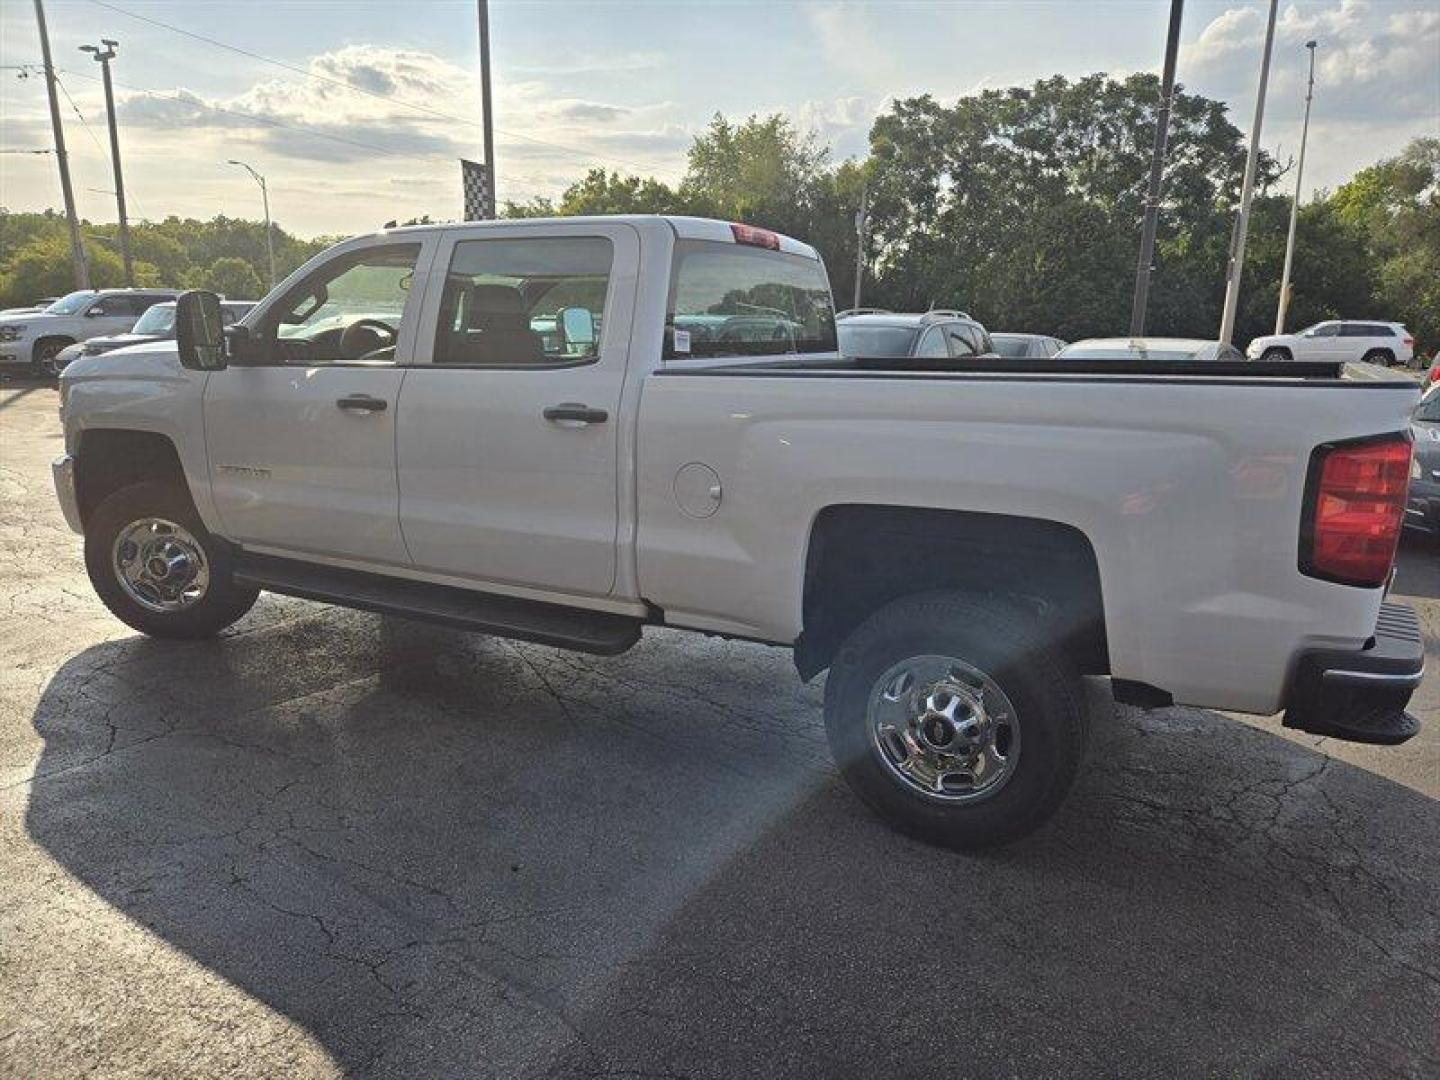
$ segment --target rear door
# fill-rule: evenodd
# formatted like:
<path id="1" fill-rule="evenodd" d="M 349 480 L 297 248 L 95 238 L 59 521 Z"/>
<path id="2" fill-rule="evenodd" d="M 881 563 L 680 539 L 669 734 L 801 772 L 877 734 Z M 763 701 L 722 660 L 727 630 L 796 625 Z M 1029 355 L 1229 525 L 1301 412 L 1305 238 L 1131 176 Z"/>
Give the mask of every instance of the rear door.
<path id="1" fill-rule="evenodd" d="M 596 222 L 579 231 L 573 224 L 457 229 L 446 233 L 432 274 L 414 364 L 408 371 L 397 414 L 397 461 L 403 536 L 416 568 L 477 581 L 599 596 L 609 594 L 616 578 L 619 418 L 639 269 L 639 233 L 624 222 Z"/>

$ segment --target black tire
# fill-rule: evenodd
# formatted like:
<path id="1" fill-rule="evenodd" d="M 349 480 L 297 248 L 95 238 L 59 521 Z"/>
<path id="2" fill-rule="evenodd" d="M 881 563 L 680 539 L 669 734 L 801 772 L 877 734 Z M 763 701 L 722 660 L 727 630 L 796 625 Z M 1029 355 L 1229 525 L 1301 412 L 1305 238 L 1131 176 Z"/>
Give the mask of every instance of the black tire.
<path id="1" fill-rule="evenodd" d="M 1362 358 L 1362 362 L 1388 367 L 1393 366 L 1395 362 L 1395 357 L 1392 351 L 1387 349 L 1374 349 L 1367 352 Z"/>
<path id="2" fill-rule="evenodd" d="M 31 363 L 32 371 L 37 377 L 54 377 L 56 373 L 53 366 L 53 362 L 58 353 L 73 343 L 71 340 L 62 338 L 47 338 L 39 341 L 33 346 Z"/>
<path id="3" fill-rule="evenodd" d="M 1286 348 L 1273 346 L 1264 350 L 1261 358 L 1261 362 L 1287 362 L 1293 359 L 1292 353 Z"/>
<path id="4" fill-rule="evenodd" d="M 143 482 L 120 488 L 102 500 L 89 517 L 85 532 L 85 562 L 92 585 L 108 609 L 120 620 L 140 632 L 153 637 L 187 639 L 212 637 L 239 619 L 255 604 L 259 590 L 235 583 L 229 550 L 205 530 L 187 492 L 169 483 Z M 209 569 L 209 584 L 202 597 L 183 610 L 164 612 L 144 607 L 122 586 L 114 562 L 114 547 L 120 532 L 141 519 L 152 517 L 175 523 L 189 532 L 201 549 Z"/>
<path id="5" fill-rule="evenodd" d="M 831 666 L 825 693 L 825 721 L 831 749 L 846 779 L 863 800 L 896 828 L 927 841 L 958 849 L 975 849 L 1011 843 L 1042 825 L 1065 799 L 1083 757 L 1087 728 L 1083 681 L 1069 659 L 1045 639 L 1036 617 L 1006 601 L 947 591 L 917 594 L 890 603 L 861 624 L 841 646 Z M 1009 778 L 985 798 L 958 804 L 932 800 L 901 779 L 875 746 L 867 713 L 871 695 L 882 676 L 901 660 L 927 655 L 954 657 L 988 675 L 1013 705 L 1021 736 L 1020 750 Z"/>

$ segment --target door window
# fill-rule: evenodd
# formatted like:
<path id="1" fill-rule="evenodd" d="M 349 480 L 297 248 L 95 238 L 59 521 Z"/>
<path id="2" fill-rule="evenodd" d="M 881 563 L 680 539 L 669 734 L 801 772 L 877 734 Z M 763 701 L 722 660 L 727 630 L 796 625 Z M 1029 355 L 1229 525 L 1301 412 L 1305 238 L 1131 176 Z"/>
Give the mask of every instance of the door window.
<path id="1" fill-rule="evenodd" d="M 598 359 L 613 255 L 612 241 L 603 237 L 474 240 L 457 243 L 445 278 L 432 361 L 439 366 L 546 367 L 588 364 Z"/>
<path id="2" fill-rule="evenodd" d="M 968 325 L 957 323 L 947 325 L 945 329 L 948 342 L 950 356 L 961 358 L 977 356 L 981 353 L 978 338 Z"/>
<path id="3" fill-rule="evenodd" d="M 1339 324 L 1335 323 L 1328 323 L 1324 324 L 1320 324 L 1307 331 L 1305 336 L 1325 338 L 1330 337 L 1336 337 L 1339 329 Z"/>
<path id="4" fill-rule="evenodd" d="M 283 363 L 307 365 L 353 363 L 392 364 L 403 312 L 408 299 L 421 246 L 417 244 L 395 244 L 344 253 L 319 268 L 283 297 L 268 314 L 264 333 L 273 357 Z"/>

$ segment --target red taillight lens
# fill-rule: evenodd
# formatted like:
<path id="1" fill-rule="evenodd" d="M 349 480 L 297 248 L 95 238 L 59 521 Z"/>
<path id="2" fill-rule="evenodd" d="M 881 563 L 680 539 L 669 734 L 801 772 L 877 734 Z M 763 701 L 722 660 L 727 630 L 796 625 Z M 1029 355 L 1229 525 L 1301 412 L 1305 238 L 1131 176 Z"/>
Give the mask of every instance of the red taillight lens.
<path id="1" fill-rule="evenodd" d="M 768 230 L 744 224 L 732 223 L 731 228 L 733 237 L 737 243 L 760 247 L 778 251 L 780 247 L 780 240 L 778 234 Z"/>
<path id="2" fill-rule="evenodd" d="M 1440 363 L 1436 363 L 1430 370 L 1426 378 L 1426 385 L 1432 384 L 1440 380 Z"/>
<path id="3" fill-rule="evenodd" d="M 1300 567 L 1303 573 L 1349 585 L 1372 587 L 1383 584 L 1391 571 L 1402 527 L 1407 500 L 1412 447 L 1408 436 L 1396 434 L 1377 439 L 1320 448 L 1313 454 L 1307 494 L 1306 517 L 1301 536 Z"/>

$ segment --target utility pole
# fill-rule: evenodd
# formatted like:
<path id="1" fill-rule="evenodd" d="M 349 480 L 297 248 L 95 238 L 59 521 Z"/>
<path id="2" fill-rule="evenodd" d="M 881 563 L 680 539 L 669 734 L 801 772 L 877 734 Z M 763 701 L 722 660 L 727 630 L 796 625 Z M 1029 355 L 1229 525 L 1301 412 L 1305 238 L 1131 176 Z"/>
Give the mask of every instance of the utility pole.
<path id="1" fill-rule="evenodd" d="M 1162 187 L 1164 167 L 1168 141 L 1168 129 L 1173 100 L 1175 76 L 1184 0 L 1172 0 L 1171 7 L 1149 184 L 1145 206 L 1140 250 L 1138 259 L 1130 329 L 1130 337 L 1141 337 L 1144 333 Z"/>
<path id="2" fill-rule="evenodd" d="M 55 151 L 60 173 L 63 198 L 68 222 L 74 275 L 77 289 L 88 289 L 90 285 L 89 276 L 72 187 L 56 90 L 56 82 L 42 0 L 34 0 L 48 95 L 49 109 L 55 144 Z"/>
<path id="3" fill-rule="evenodd" d="M 273 248 L 272 227 L 268 202 L 268 190 L 265 178 L 246 162 L 230 159 L 227 163 L 245 168 L 260 187 L 264 212 L 266 244 L 269 267 L 269 289 L 274 289 L 276 282 L 276 274 Z"/>
<path id="4" fill-rule="evenodd" d="M 1309 72 L 1299 155 L 1297 166 L 1295 195 L 1292 203 L 1274 334 L 1283 334 L 1289 303 L 1290 280 L 1296 236 L 1298 213 L 1311 107 L 1313 96 L 1316 40 L 1309 40 L 1305 46 L 1309 52 Z"/>
<path id="5" fill-rule="evenodd" d="M 855 217 L 857 244 L 853 307 L 858 309 L 861 305 L 862 285 L 863 277 L 866 233 L 868 222 L 868 185 L 862 187 L 860 207 Z"/>
<path id="6" fill-rule="evenodd" d="M 1278 0 L 1270 0 L 1266 33 L 1248 156 L 1242 185 L 1241 200 L 1230 260 L 1227 269 L 1227 285 L 1219 337 L 1221 344 L 1231 344 L 1237 312 L 1255 175 L 1259 156 L 1259 146 L 1278 5 Z"/>
<path id="7" fill-rule="evenodd" d="M 493 131 L 493 115 L 491 85 L 491 69 L 488 0 L 478 0 L 482 104 L 483 146 L 485 165 L 489 172 L 488 199 L 488 217 L 493 220 L 496 215 L 496 179 Z"/>
<path id="8" fill-rule="evenodd" d="M 84 45 L 79 50 L 91 53 L 94 59 L 102 65 L 103 83 L 106 103 L 109 134 L 118 211 L 119 232 L 126 286 L 134 288 L 134 279 L 130 237 L 124 191 L 124 186 L 118 137 L 118 132 L 110 67 L 110 61 L 115 57 L 118 42 L 110 39 L 102 39 L 102 46 Z"/>

